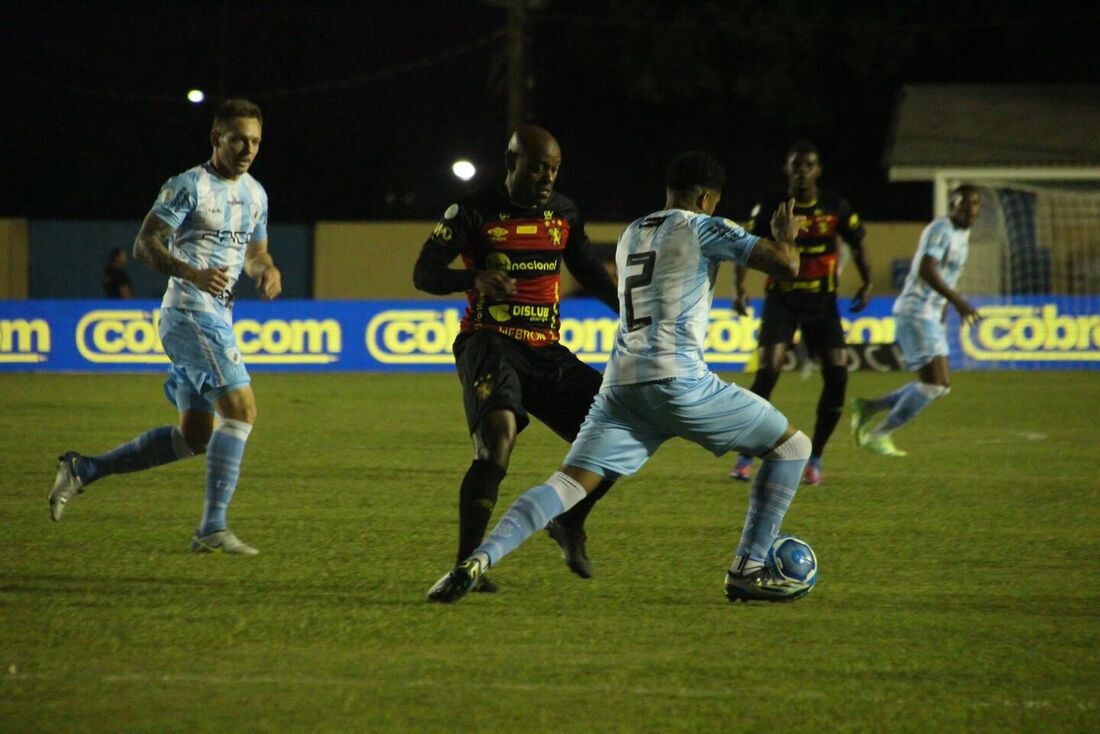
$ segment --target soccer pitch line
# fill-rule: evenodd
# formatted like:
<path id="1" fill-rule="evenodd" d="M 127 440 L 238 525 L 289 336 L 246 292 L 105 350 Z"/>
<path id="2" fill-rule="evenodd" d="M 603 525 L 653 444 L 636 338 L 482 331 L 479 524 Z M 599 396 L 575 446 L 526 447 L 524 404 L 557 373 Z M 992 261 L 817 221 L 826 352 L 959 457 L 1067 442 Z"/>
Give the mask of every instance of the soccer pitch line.
<path id="1" fill-rule="evenodd" d="M 105 684 L 195 684 L 209 686 L 245 685 L 267 687 L 307 687 L 336 689 L 375 690 L 386 687 L 438 690 L 442 688 L 454 688 L 459 682 L 426 679 L 401 682 L 389 681 L 383 683 L 376 679 L 275 676 L 219 676 L 183 673 L 150 674 L 142 673 L 124 673 L 98 676 L 98 682 Z M 715 689 L 624 687 L 601 685 L 529 683 L 479 680 L 468 684 L 473 689 L 572 695 L 609 694 L 624 694 L 650 699 L 654 697 L 670 698 L 734 700 L 736 696 L 745 694 L 744 688 Z M 997 708 L 1033 710 L 1053 708 L 1092 711 L 1100 708 L 1099 702 L 1068 695 L 1060 700 L 1045 698 L 1034 699 L 996 695 L 984 700 L 967 693 L 968 707 L 980 709 Z M 13 673 L 9 670 L 8 680 L 72 680 L 70 675 L 39 673 Z M 905 699 L 893 696 L 878 697 L 871 691 L 865 691 L 865 700 L 896 705 L 919 704 L 924 698 Z M 806 688 L 786 692 L 784 696 L 816 701 L 828 700 L 827 693 Z"/>
<path id="2" fill-rule="evenodd" d="M 1001 437 L 979 438 L 971 441 L 976 444 L 999 444 L 1022 443 L 1030 443 L 1044 441 L 1048 440 L 1048 434 L 1036 431 L 1027 431 L 1008 429 L 987 429 L 988 432 L 994 433 L 1009 434 L 1008 436 Z"/>

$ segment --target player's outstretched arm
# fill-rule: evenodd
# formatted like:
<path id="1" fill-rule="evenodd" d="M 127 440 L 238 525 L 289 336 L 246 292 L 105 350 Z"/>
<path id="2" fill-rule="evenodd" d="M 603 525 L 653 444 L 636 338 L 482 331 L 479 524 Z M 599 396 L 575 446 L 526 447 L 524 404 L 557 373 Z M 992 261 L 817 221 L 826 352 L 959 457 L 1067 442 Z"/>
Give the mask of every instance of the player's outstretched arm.
<path id="1" fill-rule="evenodd" d="M 781 204 L 771 218 L 771 228 L 774 240 L 760 239 L 750 254 L 747 264 L 749 268 L 755 269 L 777 278 L 792 278 L 798 274 L 800 263 L 800 256 L 795 244 L 795 239 L 803 223 L 804 218 L 794 215 L 795 200 L 791 198 L 788 202 Z"/>
<path id="2" fill-rule="evenodd" d="M 735 312 L 743 316 L 748 314 L 747 301 L 748 301 L 744 286 L 747 270 L 746 266 L 736 265 L 734 267 L 732 308 Z"/>
<path id="3" fill-rule="evenodd" d="M 928 283 L 931 288 L 948 300 L 956 309 L 964 323 L 971 323 L 980 319 L 980 315 L 974 307 L 956 291 L 946 284 L 942 279 L 939 272 L 938 261 L 934 256 L 926 255 L 922 258 L 919 268 L 919 276 Z"/>
<path id="4" fill-rule="evenodd" d="M 230 283 L 223 268 L 210 268 L 199 270 L 172 256 L 168 249 L 168 243 L 175 232 L 174 228 L 151 212 L 146 217 L 135 240 L 133 251 L 134 258 L 143 262 L 154 271 L 170 276 L 190 281 L 202 290 L 213 295 L 221 294 Z"/>
<path id="5" fill-rule="evenodd" d="M 619 313 L 619 304 L 616 284 L 604 265 L 598 259 L 585 232 L 580 228 L 580 234 L 571 233 L 563 256 L 566 266 L 581 286 L 590 291 L 614 312 Z"/>
<path id="6" fill-rule="evenodd" d="M 862 243 L 854 246 L 849 243 L 849 247 L 852 254 L 852 261 L 855 265 L 860 275 L 862 283 L 853 298 L 849 309 L 852 313 L 862 311 L 868 305 L 872 289 L 871 272 L 870 264 L 866 253 L 866 249 Z"/>
<path id="7" fill-rule="evenodd" d="M 249 243 L 245 255 L 244 269 L 246 274 L 255 281 L 260 297 L 264 300 L 270 300 L 276 298 L 281 292 L 281 271 L 274 265 L 273 260 L 268 250 L 268 241 L 264 239 Z"/>

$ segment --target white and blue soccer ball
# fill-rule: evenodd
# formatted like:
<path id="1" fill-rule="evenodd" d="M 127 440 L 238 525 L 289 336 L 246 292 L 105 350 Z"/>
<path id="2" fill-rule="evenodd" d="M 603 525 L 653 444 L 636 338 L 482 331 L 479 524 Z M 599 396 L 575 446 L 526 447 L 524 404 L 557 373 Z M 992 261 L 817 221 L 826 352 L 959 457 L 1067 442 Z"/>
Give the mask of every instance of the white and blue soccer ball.
<path id="1" fill-rule="evenodd" d="M 767 559 L 768 563 L 774 567 L 783 578 L 805 587 L 800 595 L 807 593 L 816 584 L 818 573 L 818 564 L 816 556 L 812 548 L 803 540 L 793 535 L 779 535 L 770 547 Z"/>

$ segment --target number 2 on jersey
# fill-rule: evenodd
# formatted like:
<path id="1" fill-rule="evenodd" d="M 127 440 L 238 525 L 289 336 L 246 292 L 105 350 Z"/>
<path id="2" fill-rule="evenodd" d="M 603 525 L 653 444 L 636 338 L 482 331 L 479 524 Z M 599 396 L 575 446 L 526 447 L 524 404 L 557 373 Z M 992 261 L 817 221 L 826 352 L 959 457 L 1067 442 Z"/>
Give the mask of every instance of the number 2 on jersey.
<path id="1" fill-rule="evenodd" d="M 625 281 L 625 302 L 627 330 L 631 332 L 652 324 L 652 316 L 635 317 L 635 314 L 632 291 L 637 288 L 641 288 L 650 284 L 652 280 L 657 251 L 628 254 L 627 266 L 642 265 L 642 271 L 637 274 L 628 276 Z"/>

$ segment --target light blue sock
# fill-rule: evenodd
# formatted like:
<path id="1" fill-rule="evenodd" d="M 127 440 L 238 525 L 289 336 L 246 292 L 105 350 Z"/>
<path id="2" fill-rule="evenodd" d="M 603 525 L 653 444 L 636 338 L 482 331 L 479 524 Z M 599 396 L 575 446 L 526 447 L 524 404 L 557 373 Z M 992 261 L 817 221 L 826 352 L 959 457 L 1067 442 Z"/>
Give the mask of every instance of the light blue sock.
<path id="1" fill-rule="evenodd" d="M 500 559 L 520 545 L 526 539 L 547 525 L 549 521 L 567 509 L 557 491 L 547 483 L 528 490 L 510 506 L 490 535 L 474 552 L 487 554 L 491 566 L 495 566 Z"/>
<path id="2" fill-rule="evenodd" d="M 877 436 L 891 433 L 910 421 L 928 406 L 935 399 L 925 394 L 919 389 L 918 385 L 915 381 L 906 387 L 911 389 L 906 390 L 905 394 L 897 401 L 881 424 L 871 431 L 871 435 Z"/>
<path id="3" fill-rule="evenodd" d="M 777 536 L 786 512 L 796 493 L 807 459 L 764 459 L 754 480 L 750 494 L 750 503 L 736 556 L 763 562 L 770 547 Z"/>
<path id="4" fill-rule="evenodd" d="M 206 464 L 207 470 L 205 500 L 203 520 L 198 532 L 200 537 L 227 528 L 226 513 L 236 487 L 246 443 L 252 426 L 246 422 L 234 420 L 224 420 L 213 433 L 206 452 Z"/>
<path id="5" fill-rule="evenodd" d="M 82 458 L 77 465 L 78 474 L 83 484 L 87 485 L 105 476 L 113 474 L 134 472 L 151 468 L 193 455 L 177 426 L 163 426 L 146 432 L 104 454 Z"/>
<path id="6" fill-rule="evenodd" d="M 916 388 L 917 382 L 915 381 L 906 384 L 886 395 L 880 398 L 867 400 L 865 404 L 868 414 L 872 414 L 893 408 L 903 397 Z"/>

